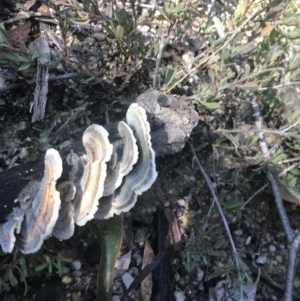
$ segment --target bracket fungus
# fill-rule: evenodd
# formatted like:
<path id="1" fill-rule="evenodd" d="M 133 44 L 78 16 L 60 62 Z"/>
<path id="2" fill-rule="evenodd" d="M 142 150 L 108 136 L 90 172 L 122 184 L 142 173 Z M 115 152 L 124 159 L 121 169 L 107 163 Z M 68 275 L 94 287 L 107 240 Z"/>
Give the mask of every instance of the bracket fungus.
<path id="1" fill-rule="evenodd" d="M 16 240 L 15 233 L 19 233 L 21 225 L 24 215 L 23 211 L 19 208 L 15 208 L 12 213 L 8 216 L 8 220 L 3 224 L 0 225 L 0 244 L 4 253 L 11 253 L 13 250 L 15 243 Z"/>
<path id="2" fill-rule="evenodd" d="M 114 161 L 112 165 L 108 167 L 104 187 L 104 191 L 103 196 L 109 196 L 121 185 L 123 177 L 127 175 L 132 169 L 134 164 L 136 164 L 138 157 L 138 149 L 136 144 L 136 140 L 131 129 L 125 122 L 122 121 L 118 123 L 118 131 L 123 141 L 121 146 L 122 150 L 121 160 L 115 151 L 113 158 Z"/>
<path id="3" fill-rule="evenodd" d="M 60 240 L 64 240 L 68 239 L 73 236 L 75 228 L 74 213 L 74 206 L 72 200 L 74 199 L 76 191 L 76 187 L 69 180 L 58 185 L 57 189 L 60 193 L 61 205 L 59 212 L 59 216 L 53 230 L 53 236 Z"/>
<path id="4" fill-rule="evenodd" d="M 111 158 L 113 148 L 108 139 L 108 133 L 102 126 L 94 124 L 88 127 L 84 133 L 82 140 L 87 154 L 85 157 L 86 162 L 83 175 L 81 179 L 81 191 L 76 190 L 76 194 L 74 202 L 75 214 L 75 223 L 80 226 L 85 225 L 87 221 L 93 219 L 98 207 L 98 200 L 102 197 L 103 193 L 107 167 L 106 164 Z"/>
<path id="5" fill-rule="evenodd" d="M 58 218 L 59 210 L 61 202 L 59 193 L 56 189 L 56 182 L 62 173 L 62 161 L 58 152 L 54 149 L 50 149 L 46 152 L 45 159 L 45 166 L 44 177 L 40 183 L 36 182 L 25 187 L 23 192 L 24 198 L 19 200 L 19 202 L 27 202 L 27 208 L 24 213 L 24 218 L 21 225 L 20 232 L 17 236 L 17 245 L 23 254 L 33 253 L 39 250 L 44 240 L 52 234 L 56 222 Z"/>
<path id="6" fill-rule="evenodd" d="M 155 163 L 155 153 L 152 148 L 150 132 L 150 127 L 147 118 L 145 110 L 134 103 L 129 108 L 126 115 L 126 121 L 132 130 L 137 141 L 139 152 L 139 158 L 137 163 L 124 180 L 122 184 L 114 193 L 113 210 L 115 214 L 118 214 L 129 211 L 135 204 L 137 200 L 137 196 L 142 194 L 142 193 L 150 188 L 156 179 L 157 175 Z"/>
<path id="7" fill-rule="evenodd" d="M 65 174 L 61 177 L 63 169 L 62 161 L 58 152 L 52 148 L 46 152 L 44 176 L 41 181 L 32 181 L 19 193 L 18 200 L 21 206 L 13 210 L 4 223 L 0 225 L 0 244 L 4 252 L 12 252 L 15 244 L 24 254 L 36 252 L 41 246 L 44 240 L 52 234 L 59 240 L 69 239 L 74 233 L 75 224 L 82 226 L 92 219 L 106 219 L 130 210 L 135 205 L 138 195 L 149 189 L 156 179 L 157 175 L 155 163 L 155 153 L 152 146 L 150 125 L 147 119 L 146 111 L 140 104 L 134 103 L 127 109 L 126 122 L 118 122 L 118 137 L 110 136 L 104 127 L 95 124 L 88 127 L 83 134 L 82 141 L 85 151 L 84 155 L 79 155 L 72 151 L 65 157 L 68 164 L 72 166 L 69 174 L 69 168 L 64 169 Z M 56 186 L 56 181 L 60 178 L 61 183 Z M 82 154 L 84 150 L 82 149 L 78 152 Z M 69 176 L 68 181 L 64 179 Z M 159 109 L 155 107 L 155 112 Z"/>

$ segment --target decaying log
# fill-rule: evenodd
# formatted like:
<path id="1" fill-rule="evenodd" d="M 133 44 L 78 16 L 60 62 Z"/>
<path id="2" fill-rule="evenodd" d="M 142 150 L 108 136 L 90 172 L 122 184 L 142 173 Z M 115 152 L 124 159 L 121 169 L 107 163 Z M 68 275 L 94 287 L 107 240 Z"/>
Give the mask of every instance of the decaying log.
<path id="1" fill-rule="evenodd" d="M 157 91 L 153 91 L 140 95 L 135 101 L 146 110 L 149 124 L 150 122 L 152 144 L 157 156 L 162 156 L 176 153 L 182 150 L 192 130 L 198 124 L 198 115 L 195 110 L 187 105 L 186 102 L 175 97 L 161 94 Z M 27 185 L 29 181 L 35 180 L 39 181 L 43 178 L 44 170 L 44 158 L 43 156 L 35 162 L 29 162 L 4 171 L 0 173 L 0 222 L 5 221 L 6 216 L 18 205 L 15 201 L 20 191 Z M 58 183 L 67 180 L 69 176 L 70 166 L 66 164 L 66 158 L 71 150 L 80 155 L 84 154 L 84 148 L 80 140 L 67 147 L 59 150 L 60 155 L 63 161 L 63 173 L 61 178 Z M 109 139 L 111 143 L 121 139 L 117 129 L 119 123 L 104 125 L 105 129 L 109 132 Z"/>

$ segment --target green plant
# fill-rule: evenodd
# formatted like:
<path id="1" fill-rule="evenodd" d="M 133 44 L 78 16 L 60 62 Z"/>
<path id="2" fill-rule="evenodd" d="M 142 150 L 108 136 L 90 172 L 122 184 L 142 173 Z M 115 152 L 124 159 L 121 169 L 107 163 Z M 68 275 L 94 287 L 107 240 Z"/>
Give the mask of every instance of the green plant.
<path id="1" fill-rule="evenodd" d="M 20 256 L 14 263 L 5 265 L 6 266 L 2 267 L 5 271 L 4 275 L 0 277 L 0 295 L 3 290 L 7 292 L 9 292 L 11 287 L 13 287 L 17 286 L 19 282 L 23 283 L 24 285 L 24 297 L 26 294 L 28 289 L 27 280 L 26 282 L 27 272 L 26 261 L 24 256 Z"/>
<path id="2" fill-rule="evenodd" d="M 194 234 L 190 238 L 186 246 L 186 252 L 185 256 L 186 260 L 186 267 L 187 271 L 192 271 L 196 263 L 201 264 L 208 265 L 212 257 L 225 257 L 227 253 L 223 250 L 229 247 L 228 240 L 224 237 L 224 232 L 221 230 L 219 225 L 211 225 L 203 229 L 199 222 L 198 223 L 195 228 L 196 230 Z M 207 220 L 205 217 L 202 222 L 206 224 Z"/>
<path id="3" fill-rule="evenodd" d="M 69 271 L 69 268 L 68 268 L 62 264 L 61 260 L 59 260 L 55 261 L 48 256 L 49 255 L 45 255 L 44 254 L 45 262 L 39 265 L 34 270 L 38 272 L 48 268 L 48 272 L 51 273 L 53 272 L 53 267 L 57 269 L 57 272 L 59 276 L 61 276 Z"/>

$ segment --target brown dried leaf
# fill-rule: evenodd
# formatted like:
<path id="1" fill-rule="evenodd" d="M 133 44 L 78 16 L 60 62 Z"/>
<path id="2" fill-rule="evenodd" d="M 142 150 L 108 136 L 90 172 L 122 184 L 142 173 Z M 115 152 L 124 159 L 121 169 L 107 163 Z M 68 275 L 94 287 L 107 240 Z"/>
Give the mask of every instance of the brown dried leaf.
<path id="1" fill-rule="evenodd" d="M 164 213 L 169 223 L 169 230 L 171 234 L 172 242 L 173 246 L 175 251 L 180 251 L 182 246 L 181 245 L 181 236 L 179 228 L 173 210 L 169 208 L 165 208 L 164 211 Z"/>
<path id="2" fill-rule="evenodd" d="M 150 273 L 141 283 L 141 290 L 143 301 L 150 301 L 151 297 L 152 288 L 153 284 L 152 279 L 152 274 Z M 145 243 L 143 260 L 142 267 L 143 270 L 145 267 L 146 266 L 154 261 L 154 258 L 155 256 L 151 247 L 148 240 L 146 238 Z"/>
<path id="3" fill-rule="evenodd" d="M 266 36 L 274 29 L 275 25 L 271 25 L 264 27 L 261 31 L 261 35 L 264 36 Z"/>
<path id="4" fill-rule="evenodd" d="M 30 31 L 31 22 L 29 21 L 25 22 L 25 23 L 20 25 L 13 29 L 7 31 L 7 33 L 8 39 L 11 45 L 17 45 L 21 43 L 22 42 L 26 42 L 28 38 L 28 35 Z"/>
<path id="5" fill-rule="evenodd" d="M 25 6 L 26 10 L 29 10 L 36 2 L 36 0 L 29 0 L 24 3 L 24 8 Z"/>
<path id="6" fill-rule="evenodd" d="M 45 15 L 50 15 L 50 13 L 49 9 L 46 5 L 42 4 L 37 10 L 39 12 Z"/>

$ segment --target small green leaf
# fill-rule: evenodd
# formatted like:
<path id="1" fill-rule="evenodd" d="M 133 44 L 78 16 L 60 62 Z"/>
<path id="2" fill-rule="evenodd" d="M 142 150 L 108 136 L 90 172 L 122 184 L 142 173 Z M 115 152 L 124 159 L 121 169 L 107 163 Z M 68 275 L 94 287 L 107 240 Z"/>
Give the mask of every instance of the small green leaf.
<path id="1" fill-rule="evenodd" d="M 51 70 L 55 69 L 60 63 L 62 59 L 62 55 L 63 54 L 59 53 L 58 57 L 53 61 L 46 64 L 47 67 Z"/>
<path id="2" fill-rule="evenodd" d="M 20 71 L 24 71 L 30 68 L 31 67 L 31 63 L 25 63 L 21 65 L 18 69 Z"/>
<path id="3" fill-rule="evenodd" d="M 10 288 L 8 284 L 0 277 L 0 294 L 2 290 L 2 286 L 6 292 L 9 292 Z"/>
<path id="4" fill-rule="evenodd" d="M 298 26 L 299 24 L 299 22 L 300 14 L 294 14 L 293 15 L 282 20 L 282 24 L 288 26 Z M 298 17 L 296 16 L 298 15 Z"/>
<path id="5" fill-rule="evenodd" d="M 91 123 L 91 121 L 89 117 L 85 115 L 85 121 L 86 125 L 90 125 Z"/>
<path id="6" fill-rule="evenodd" d="M 223 275 L 224 273 L 225 271 L 226 273 L 225 269 L 221 268 L 222 269 L 219 269 L 209 275 L 208 275 L 207 279 L 208 278 L 207 280 L 211 280 L 212 279 Z"/>
<path id="7" fill-rule="evenodd" d="M 33 152 L 34 153 L 30 153 L 28 156 L 28 160 L 32 162 L 36 161 L 37 159 L 37 153 Z"/>
<path id="8" fill-rule="evenodd" d="M 283 32 L 283 33 L 288 39 L 293 40 L 300 38 L 300 30 L 299 28 L 288 32 Z"/>
<path id="9" fill-rule="evenodd" d="M 12 269 L 9 269 L 9 279 L 10 283 L 13 287 L 17 285 L 18 284 L 18 280 L 14 275 Z"/>
<path id="10" fill-rule="evenodd" d="M 9 60 L 13 62 L 26 63 L 30 62 L 30 59 L 26 57 L 19 55 L 11 51 L 3 51 L 2 50 L 1 55 L 4 57 Z"/>
<path id="11" fill-rule="evenodd" d="M 208 72 L 208 74 L 213 84 L 215 81 L 215 75 L 213 70 L 211 69 L 209 69 Z"/>
<path id="12" fill-rule="evenodd" d="M 113 30 L 109 27 L 106 25 L 102 25 L 105 30 L 109 35 L 114 36 L 115 35 Z"/>
<path id="13" fill-rule="evenodd" d="M 176 14 L 181 11 L 182 11 L 182 9 L 184 4 L 183 0 L 182 2 L 178 2 L 180 3 L 173 9 L 173 13 Z"/>
<path id="14" fill-rule="evenodd" d="M 42 270 L 46 268 L 48 265 L 48 263 L 44 263 L 40 265 L 39 265 L 35 268 L 35 272 L 36 270 L 37 272 Z"/>
<path id="15" fill-rule="evenodd" d="M 0 44 L 7 45 L 8 45 L 7 33 L 3 23 L 0 23 Z"/>
<path id="16" fill-rule="evenodd" d="M 226 252 L 224 251 L 216 251 L 210 250 L 209 254 L 210 256 L 221 257 L 226 257 Z"/>
<path id="17" fill-rule="evenodd" d="M 231 210 L 239 208 L 242 206 L 243 202 L 242 202 L 238 200 L 234 200 L 230 202 L 228 202 L 225 206 L 226 208 Z"/>
<path id="18" fill-rule="evenodd" d="M 165 8 L 160 8 L 158 9 L 161 15 L 164 19 L 164 20 L 169 21 L 169 19 L 166 12 Z"/>
<path id="19" fill-rule="evenodd" d="M 226 48 L 223 48 L 221 52 L 221 55 L 220 56 L 222 60 L 225 60 L 229 58 L 230 54 L 230 49 Z"/>
<path id="20" fill-rule="evenodd" d="M 117 40 L 121 40 L 124 36 L 124 27 L 120 25 L 117 25 L 117 26 L 114 33 L 115 33 L 115 36 Z"/>
<path id="21" fill-rule="evenodd" d="M 299 179 L 300 178 L 294 177 L 293 177 L 288 181 L 288 185 L 293 188 L 295 187 Z"/>
<path id="22" fill-rule="evenodd" d="M 209 109 L 218 109 L 219 107 L 219 103 L 215 102 L 206 102 L 199 100 L 200 103 Z"/>

